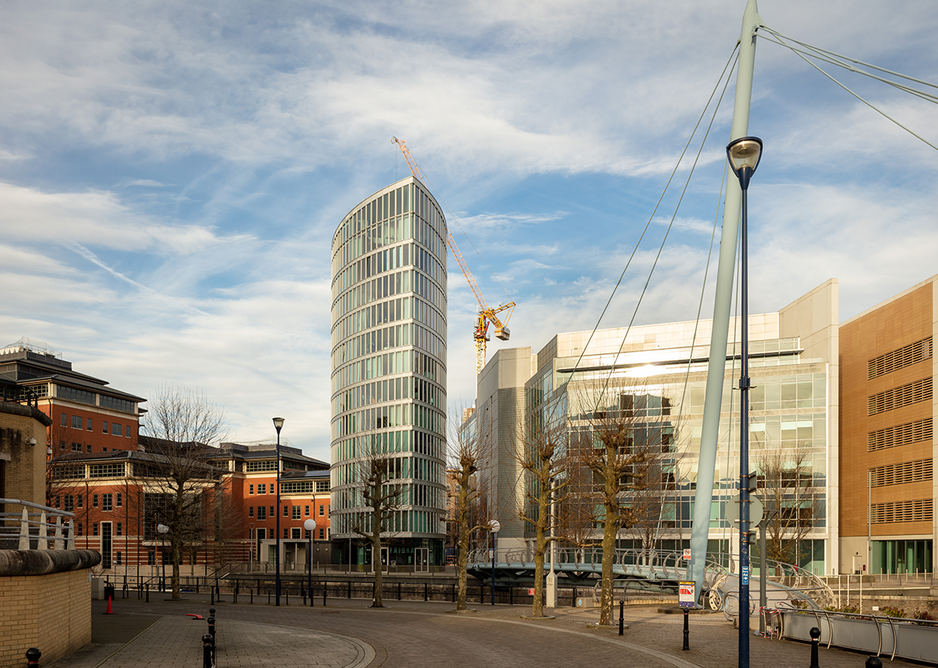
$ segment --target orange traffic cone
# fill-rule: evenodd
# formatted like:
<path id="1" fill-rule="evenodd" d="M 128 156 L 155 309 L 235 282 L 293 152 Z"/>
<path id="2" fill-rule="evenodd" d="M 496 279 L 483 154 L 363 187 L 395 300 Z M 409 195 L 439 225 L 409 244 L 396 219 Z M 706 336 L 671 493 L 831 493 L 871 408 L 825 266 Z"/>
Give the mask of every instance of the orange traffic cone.
<path id="1" fill-rule="evenodd" d="M 114 614 L 112 607 L 112 599 L 109 595 L 108 599 L 108 603 L 106 611 L 104 614 Z"/>

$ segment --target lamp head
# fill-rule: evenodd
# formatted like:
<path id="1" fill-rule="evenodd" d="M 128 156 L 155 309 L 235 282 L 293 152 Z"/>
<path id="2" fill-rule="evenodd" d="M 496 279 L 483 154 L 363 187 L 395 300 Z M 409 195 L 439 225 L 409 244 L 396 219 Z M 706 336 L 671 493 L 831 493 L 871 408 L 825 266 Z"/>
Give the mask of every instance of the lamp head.
<path id="1" fill-rule="evenodd" d="M 728 144 L 726 149 L 730 166 L 739 181 L 742 190 L 746 190 L 752 175 L 755 171 L 760 161 L 763 147 L 763 142 L 759 137 L 748 136 L 734 140 Z"/>
<path id="2" fill-rule="evenodd" d="M 498 520 L 492 520 L 490 523 L 489 528 L 490 526 L 490 532 L 494 533 L 498 533 L 500 529 L 500 524 Z"/>
<path id="3" fill-rule="evenodd" d="M 281 430 L 284 423 L 284 418 L 280 417 L 273 417 L 272 420 L 275 428 L 278 434 L 279 434 Z"/>
<path id="4" fill-rule="evenodd" d="M 313 532 L 317 528 L 317 524 L 315 519 L 310 518 L 304 521 L 304 529 L 308 531 Z"/>

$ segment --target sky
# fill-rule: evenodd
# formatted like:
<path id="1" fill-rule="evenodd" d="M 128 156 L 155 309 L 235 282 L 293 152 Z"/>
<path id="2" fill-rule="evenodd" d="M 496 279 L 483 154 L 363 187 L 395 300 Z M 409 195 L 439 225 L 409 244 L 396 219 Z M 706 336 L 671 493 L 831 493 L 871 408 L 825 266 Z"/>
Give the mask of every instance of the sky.
<path id="1" fill-rule="evenodd" d="M 454 237 L 491 306 L 514 300 L 510 342 L 491 341 L 488 355 L 503 346 L 543 347 L 555 332 L 593 329 L 648 220 L 651 224 L 600 326 L 694 320 L 703 293 L 703 318 L 712 316 L 712 281 L 703 281 L 718 206 L 735 89 L 733 74 L 679 209 L 674 209 L 700 144 L 695 142 L 657 212 L 654 207 L 715 87 L 739 36 L 745 0 L 334 1 L 8 2 L 0 6 L 0 347 L 25 337 L 52 347 L 79 370 L 146 399 L 171 386 L 196 390 L 225 412 L 229 441 L 273 440 L 272 416 L 284 416 L 283 442 L 329 461 L 330 243 L 338 223 L 359 201 L 411 172 L 391 137 L 404 139 L 445 211 Z M 749 190 L 751 313 L 776 311 L 829 278 L 840 280 L 840 317 L 845 320 L 938 273 L 938 153 L 835 85 L 786 48 L 758 40 L 749 133 L 764 139 L 764 156 Z M 938 8 L 932 0 L 762 0 L 758 7 L 766 25 L 788 37 L 927 81 L 938 82 Z M 448 402 L 452 416 L 474 402 L 474 296 L 451 256 L 448 283 Z M 931 103 L 835 67 L 824 69 L 928 142 L 938 145 L 938 113 Z M 671 219 L 666 246 L 648 278 Z"/>

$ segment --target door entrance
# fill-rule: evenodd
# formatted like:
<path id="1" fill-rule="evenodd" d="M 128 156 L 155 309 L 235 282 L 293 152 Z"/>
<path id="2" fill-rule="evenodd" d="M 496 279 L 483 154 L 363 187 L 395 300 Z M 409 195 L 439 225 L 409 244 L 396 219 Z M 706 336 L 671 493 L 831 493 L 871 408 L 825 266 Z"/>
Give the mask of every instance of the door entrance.
<path id="1" fill-rule="evenodd" d="M 429 572 L 429 548 L 415 548 L 415 571 L 420 572 Z"/>

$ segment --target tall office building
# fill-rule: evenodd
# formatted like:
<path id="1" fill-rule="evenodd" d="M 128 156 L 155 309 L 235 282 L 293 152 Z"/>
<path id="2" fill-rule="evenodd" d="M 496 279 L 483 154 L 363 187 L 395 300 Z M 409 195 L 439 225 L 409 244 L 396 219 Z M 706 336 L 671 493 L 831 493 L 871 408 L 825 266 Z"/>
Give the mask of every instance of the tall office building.
<path id="1" fill-rule="evenodd" d="M 369 512 L 363 499 L 364 472 L 375 458 L 387 459 L 393 482 L 401 491 L 389 522 L 381 563 L 404 570 L 425 570 L 442 563 L 445 526 L 446 368 L 446 221 L 439 205 L 423 184 L 410 176 L 383 189 L 361 202 L 343 219 L 334 236 L 332 246 L 331 502 L 333 548 L 343 562 L 368 568 L 376 560 L 355 529 L 370 531 Z"/>
<path id="2" fill-rule="evenodd" d="M 498 534 L 500 548 L 532 549 L 533 527 L 518 520 L 519 512 L 535 517 L 529 494 L 536 490 L 533 480 L 517 465 L 520 451 L 536 426 L 562 422 L 579 443 L 606 420 L 626 419 L 630 442 L 661 442 L 661 485 L 655 493 L 622 490 L 622 505 L 638 508 L 643 519 L 619 530 L 617 545 L 622 548 L 678 550 L 689 547 L 697 473 L 712 321 L 706 320 L 556 334 L 535 354 L 530 348 L 500 349 L 479 376 L 475 409 L 464 427 L 481 424 L 494 432 L 497 444 L 487 471 L 496 478 L 486 485 L 488 503 L 505 529 Z M 750 315 L 750 365 L 754 388 L 750 395 L 750 462 L 759 477 L 759 496 L 778 512 L 776 554 L 814 572 L 829 573 L 839 562 L 837 537 L 838 459 L 838 362 L 837 281 L 832 279 L 775 313 Z M 738 493 L 740 324 L 737 318 L 731 323 L 712 511 L 708 552 L 735 552 L 738 539 L 725 510 Z M 588 486 L 577 490 L 572 481 L 565 499 L 559 503 L 560 528 L 568 546 L 576 539 L 594 543 L 601 535 L 598 511 L 592 506 L 578 516 L 577 499 L 593 500 Z"/>

